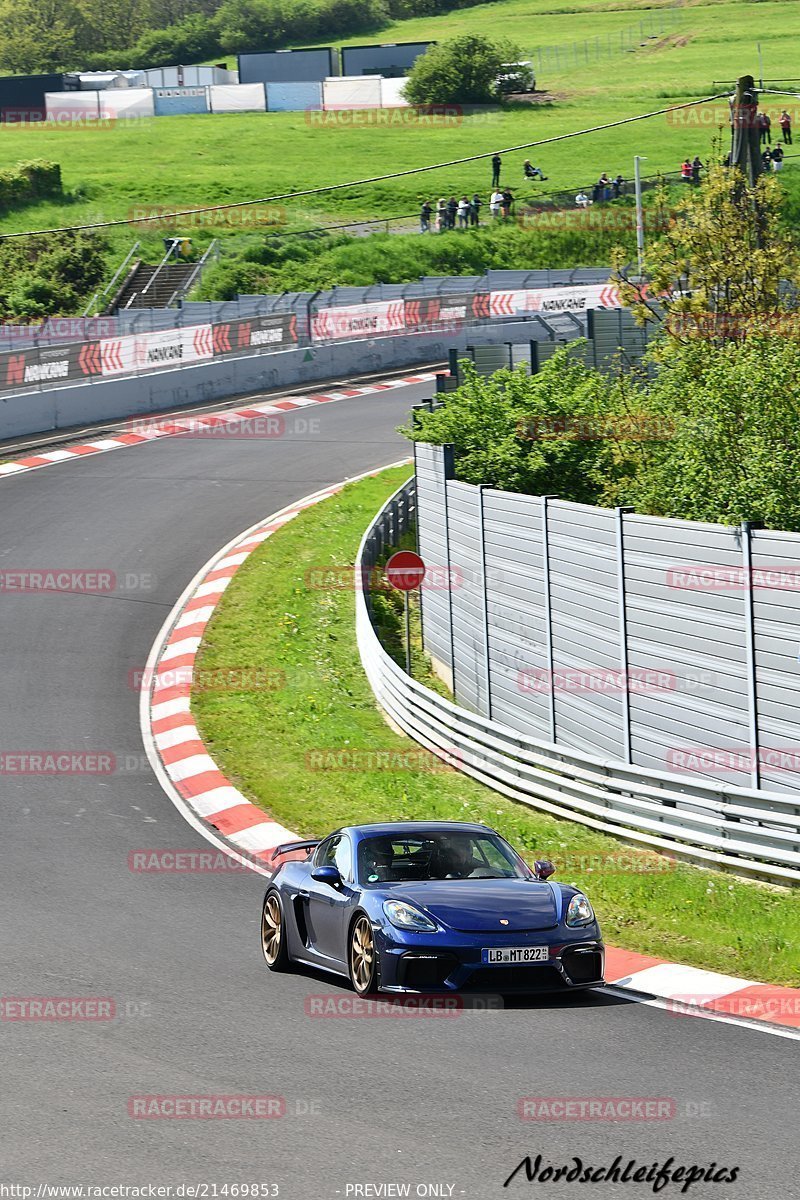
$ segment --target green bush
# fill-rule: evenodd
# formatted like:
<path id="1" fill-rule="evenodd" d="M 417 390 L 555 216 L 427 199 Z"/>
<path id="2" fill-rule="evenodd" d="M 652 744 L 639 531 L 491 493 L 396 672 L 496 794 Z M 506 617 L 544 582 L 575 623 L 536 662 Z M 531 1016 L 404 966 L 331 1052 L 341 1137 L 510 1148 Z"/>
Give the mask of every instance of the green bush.
<path id="1" fill-rule="evenodd" d="M 9 210 L 43 198 L 60 198 L 63 194 L 60 165 L 40 160 L 17 164 L 13 167 L 0 171 L 0 209 Z"/>
<path id="2" fill-rule="evenodd" d="M 0 242 L 0 320 L 4 322 L 25 321 L 52 315 L 68 314 L 77 311 L 102 280 L 105 272 L 103 253 L 106 248 L 104 241 L 96 234 L 69 232 L 40 237 Z"/>
<path id="3" fill-rule="evenodd" d="M 464 35 L 432 46 L 414 62 L 405 89 L 405 97 L 413 104 L 448 103 L 483 104 L 498 99 L 498 80 L 503 64 L 520 60 L 520 49 L 505 42 L 496 43 L 477 35 Z"/>
<path id="4" fill-rule="evenodd" d="M 554 494 L 585 503 L 599 503 L 602 492 L 602 466 L 605 450 L 601 439 L 548 436 L 550 429 L 570 425 L 596 426 L 606 420 L 612 406 L 612 383 L 584 365 L 569 348 L 560 348 L 537 375 L 529 376 L 521 371 L 501 370 L 489 378 L 478 376 L 468 363 L 464 364 L 465 381 L 458 391 L 448 395 L 446 405 L 432 413 L 420 412 L 415 424 L 402 431 L 413 440 L 454 445 L 459 480 L 476 484 L 484 483 L 500 489 L 531 494 Z"/>
<path id="5" fill-rule="evenodd" d="M 528 494 L 555 494 L 566 500 L 610 506 L 629 505 L 648 514 L 732 525 L 748 520 L 772 528 L 800 532 L 800 346 L 795 339 L 758 335 L 743 341 L 666 343 L 654 359 L 650 376 L 605 376 L 585 367 L 576 356 L 579 343 L 557 351 L 536 376 L 503 370 L 490 378 L 477 377 L 466 365 L 466 382 L 434 413 L 421 413 L 415 425 L 402 431 L 413 440 L 454 444 L 458 479 Z"/>

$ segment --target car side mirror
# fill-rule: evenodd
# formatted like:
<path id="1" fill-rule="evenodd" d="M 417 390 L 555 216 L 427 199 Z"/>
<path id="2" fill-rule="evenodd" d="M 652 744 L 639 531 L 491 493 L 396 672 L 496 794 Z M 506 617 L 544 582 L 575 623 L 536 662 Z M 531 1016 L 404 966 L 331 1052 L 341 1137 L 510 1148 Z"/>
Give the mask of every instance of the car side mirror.
<path id="1" fill-rule="evenodd" d="M 534 875 L 537 880 L 545 880 L 554 874 L 556 869 L 553 863 L 548 860 L 537 860 L 534 864 Z"/>
<path id="2" fill-rule="evenodd" d="M 341 887 L 342 881 L 339 870 L 334 865 L 326 864 L 311 868 L 311 878 L 318 882 L 327 884 L 333 888 L 337 888 Z"/>

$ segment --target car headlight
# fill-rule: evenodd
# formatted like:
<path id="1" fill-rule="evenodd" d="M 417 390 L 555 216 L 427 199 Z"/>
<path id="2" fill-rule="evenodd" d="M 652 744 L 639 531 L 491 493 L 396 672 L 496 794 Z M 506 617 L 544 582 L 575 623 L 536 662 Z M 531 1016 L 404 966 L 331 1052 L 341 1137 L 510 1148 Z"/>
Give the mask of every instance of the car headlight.
<path id="1" fill-rule="evenodd" d="M 594 920 L 594 915 L 592 907 L 587 898 L 582 893 L 577 893 L 569 901 L 566 918 L 566 924 L 569 926 L 577 926 L 587 924 Z"/>
<path id="2" fill-rule="evenodd" d="M 436 931 L 436 924 L 417 908 L 405 902 L 392 900 L 386 900 L 383 905 L 383 911 L 390 922 L 398 928 L 409 930 L 427 932 Z"/>

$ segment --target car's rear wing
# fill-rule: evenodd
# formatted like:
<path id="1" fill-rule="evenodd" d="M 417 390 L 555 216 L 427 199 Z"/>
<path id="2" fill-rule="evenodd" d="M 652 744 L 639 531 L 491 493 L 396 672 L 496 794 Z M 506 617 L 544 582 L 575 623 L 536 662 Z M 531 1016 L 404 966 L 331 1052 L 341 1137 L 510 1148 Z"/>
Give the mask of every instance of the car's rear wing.
<path id="1" fill-rule="evenodd" d="M 314 840 L 298 841 L 282 844 L 276 847 L 271 854 L 270 862 L 277 858 L 285 854 L 302 850 L 311 850 L 320 844 L 320 838 Z"/>

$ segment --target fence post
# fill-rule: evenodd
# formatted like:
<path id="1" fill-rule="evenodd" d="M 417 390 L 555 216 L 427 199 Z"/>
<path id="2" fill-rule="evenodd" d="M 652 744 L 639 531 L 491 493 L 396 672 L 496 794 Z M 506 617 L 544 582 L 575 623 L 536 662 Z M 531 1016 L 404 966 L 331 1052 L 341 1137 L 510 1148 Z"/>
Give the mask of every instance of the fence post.
<path id="1" fill-rule="evenodd" d="M 479 533 L 481 564 L 481 582 L 483 602 L 482 609 L 485 664 L 486 713 L 487 719 L 492 720 L 491 678 L 489 632 L 488 591 L 488 584 L 486 564 L 485 522 L 484 491 L 488 485 L 479 485 Z"/>
<path id="2" fill-rule="evenodd" d="M 760 527 L 756 522 L 743 522 L 741 526 L 741 538 L 743 555 L 745 616 L 745 645 L 747 680 L 749 741 L 752 758 L 751 771 L 751 784 L 756 789 L 760 789 L 759 732 L 757 697 L 757 684 L 755 650 L 752 569 L 752 549 L 751 534 L 753 529 Z"/>
<path id="3" fill-rule="evenodd" d="M 541 496 L 542 507 L 541 511 L 542 529 L 543 574 L 545 614 L 545 633 L 546 663 L 549 703 L 550 741 L 556 743 L 556 723 L 554 677 L 552 624 L 551 600 L 548 512 L 548 502 L 558 497 L 551 495 Z"/>
<path id="4" fill-rule="evenodd" d="M 623 746 L 623 761 L 631 764 L 630 692 L 628 675 L 629 665 L 627 641 L 626 597 L 625 582 L 624 514 L 634 511 L 631 507 L 618 506 L 615 510 L 617 569 L 618 616 L 620 647 L 620 665 L 624 686 L 622 692 L 623 703 L 622 722 Z"/>
<path id="5" fill-rule="evenodd" d="M 453 617 L 453 596 L 449 525 L 448 481 L 454 478 L 454 447 L 451 443 L 442 446 L 444 527 L 445 539 L 446 569 L 451 659 L 451 681 L 453 697 L 457 702 L 456 687 L 456 662 Z"/>
<path id="6" fill-rule="evenodd" d="M 412 442 L 413 448 L 414 483 L 415 513 L 414 521 L 415 525 L 415 552 L 420 553 L 419 522 L 419 512 L 417 502 L 417 444 L 416 440 Z M 423 589 L 420 585 L 418 596 L 421 646 L 424 652 L 424 626 L 423 603 Z M 432 401 L 423 401 L 418 404 L 413 405 L 411 414 L 412 426 L 418 425 L 417 416 L 419 410 L 431 411 Z"/>

